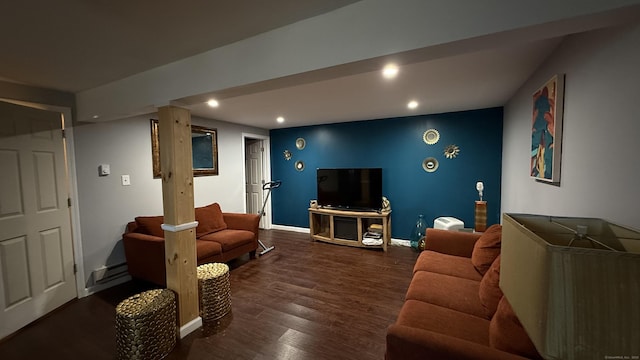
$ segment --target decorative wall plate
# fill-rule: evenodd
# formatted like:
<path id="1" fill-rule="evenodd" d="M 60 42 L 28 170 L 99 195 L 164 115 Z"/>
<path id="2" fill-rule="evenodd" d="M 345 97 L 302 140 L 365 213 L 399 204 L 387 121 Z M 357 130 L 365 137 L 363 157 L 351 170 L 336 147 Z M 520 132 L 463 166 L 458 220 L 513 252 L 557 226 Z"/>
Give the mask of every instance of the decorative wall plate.
<path id="1" fill-rule="evenodd" d="M 456 158 L 460 151 L 459 147 L 458 146 L 454 144 L 449 144 L 451 145 L 447 145 L 444 150 L 444 154 L 446 158 L 451 159 Z"/>
<path id="2" fill-rule="evenodd" d="M 439 140 L 440 136 L 439 132 L 435 129 L 429 129 L 424 132 L 423 136 L 423 140 L 426 144 L 431 145 L 436 144 Z"/>
<path id="3" fill-rule="evenodd" d="M 302 138 L 297 138 L 296 141 L 296 145 L 297 149 L 301 150 L 305 148 L 306 144 L 306 141 Z"/>
<path id="4" fill-rule="evenodd" d="M 297 161 L 296 161 L 294 165 L 296 170 L 299 171 L 303 171 L 305 166 L 303 162 L 304 161 L 299 160 Z"/>
<path id="5" fill-rule="evenodd" d="M 292 153 L 287 149 L 288 150 L 284 150 L 283 155 L 286 161 L 291 160 L 292 156 Z"/>
<path id="6" fill-rule="evenodd" d="M 422 165 L 423 169 L 427 172 L 435 172 L 439 166 L 438 160 L 432 157 L 429 157 L 424 159 Z"/>

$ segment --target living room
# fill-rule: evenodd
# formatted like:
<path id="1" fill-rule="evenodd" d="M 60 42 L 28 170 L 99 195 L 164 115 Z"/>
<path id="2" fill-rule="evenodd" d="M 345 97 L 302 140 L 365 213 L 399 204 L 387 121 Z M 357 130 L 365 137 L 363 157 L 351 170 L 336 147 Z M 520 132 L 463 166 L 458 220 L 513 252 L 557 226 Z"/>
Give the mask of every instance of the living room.
<path id="1" fill-rule="evenodd" d="M 324 125 L 276 130 L 193 117 L 193 124 L 216 128 L 218 132 L 220 175 L 195 179 L 196 207 L 218 201 L 224 211 L 245 211 L 242 144 L 245 137 L 270 139 L 271 178 L 283 180 L 283 187 L 273 192 L 272 221 L 275 227 L 303 229 L 308 226 L 307 208 L 315 190 L 314 174 L 317 167 L 379 166 L 384 168 L 385 185 L 393 210 L 393 238 L 406 239 L 417 215 L 425 214 L 428 220 L 444 214 L 459 217 L 468 225 L 473 224 L 473 202 L 477 196 L 474 186 L 480 180 L 485 182 L 491 223 L 500 222 L 500 214 L 513 212 L 601 218 L 640 229 L 640 221 L 636 215 L 638 162 L 634 155 L 640 151 L 636 137 L 640 129 L 637 123 L 635 88 L 638 76 L 640 29 L 637 20 L 629 24 L 568 35 L 508 101 L 502 107 L 441 114 L 429 113 L 404 118 L 368 119 L 342 125 Z M 152 178 L 150 120 L 156 115 L 152 112 L 124 119 L 90 124 L 76 124 L 71 128 L 77 197 L 75 201 L 80 221 L 76 224 L 82 255 L 79 296 L 100 290 L 90 275 L 98 268 L 122 264 L 125 260 L 121 242 L 124 226 L 136 216 L 160 214 L 162 210 L 161 181 Z M 528 177 L 531 110 L 531 94 L 554 74 L 565 74 L 565 85 L 561 180 L 559 186 L 537 182 Z M 2 98 L 37 102 L 38 98 L 25 97 L 14 84 L 2 83 Z M 422 141 L 423 132 L 431 128 L 441 131 L 440 148 L 431 148 Z M 433 174 L 422 169 L 423 158 L 436 155 L 441 167 Z M 448 160 L 441 154 L 442 147 L 451 143 L 460 146 L 460 157 Z M 331 144 L 321 143 L 317 132 L 331 131 L 341 141 Z M 112 176 L 99 177 L 97 167 L 101 163 L 111 164 Z M 294 140 L 300 137 L 308 142 L 304 150 L 296 150 Z M 120 174 L 131 175 L 131 186 L 121 187 Z M 305 162 L 305 171 L 296 171 L 292 164 L 299 159 Z M 401 191 L 395 176 L 412 183 Z M 290 162 L 281 155 L 285 149 L 291 150 L 294 156 Z M 475 123 L 491 113 L 490 125 Z M 372 150 L 369 141 L 376 141 L 377 151 Z M 395 138 L 388 131 L 399 128 Z M 373 162 L 372 157 L 380 158 L 384 163 Z"/>

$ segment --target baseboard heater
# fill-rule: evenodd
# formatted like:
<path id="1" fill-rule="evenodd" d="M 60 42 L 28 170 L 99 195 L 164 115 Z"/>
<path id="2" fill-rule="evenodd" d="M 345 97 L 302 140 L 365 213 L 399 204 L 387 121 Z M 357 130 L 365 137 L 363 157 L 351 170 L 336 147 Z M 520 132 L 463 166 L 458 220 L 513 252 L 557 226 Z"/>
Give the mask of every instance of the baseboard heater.
<path id="1" fill-rule="evenodd" d="M 95 284 L 102 284 L 124 276 L 128 275 L 128 267 L 126 262 L 121 263 L 108 266 L 103 266 L 93 271 L 93 278 Z"/>

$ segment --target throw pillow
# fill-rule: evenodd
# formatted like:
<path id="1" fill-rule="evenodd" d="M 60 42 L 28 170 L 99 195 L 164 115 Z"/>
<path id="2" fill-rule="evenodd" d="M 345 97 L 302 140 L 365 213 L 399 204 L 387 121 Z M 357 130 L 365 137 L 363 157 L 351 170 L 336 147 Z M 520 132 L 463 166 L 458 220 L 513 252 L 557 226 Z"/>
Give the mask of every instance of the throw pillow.
<path id="1" fill-rule="evenodd" d="M 504 295 L 499 303 L 495 314 L 490 323 L 489 334 L 489 338 L 490 346 L 500 350 L 519 355 L 531 359 L 542 359 L 528 335 Z"/>
<path id="2" fill-rule="evenodd" d="M 221 209 L 218 203 L 213 203 L 213 204 L 195 209 L 195 218 L 199 223 L 196 229 L 196 238 L 204 235 L 222 230 L 227 229 L 227 224 L 225 223 Z"/>
<path id="3" fill-rule="evenodd" d="M 138 226 L 142 228 L 143 232 L 158 237 L 164 237 L 164 230 L 161 229 L 161 225 L 164 221 L 162 216 L 139 216 L 135 218 L 135 220 Z"/>
<path id="4" fill-rule="evenodd" d="M 474 244 L 471 260 L 472 263 L 476 269 L 481 275 L 485 274 L 495 259 L 500 254 L 501 240 L 501 232 L 502 228 L 500 224 L 494 224 L 487 229 Z"/>
<path id="5" fill-rule="evenodd" d="M 487 272 L 483 277 L 480 283 L 479 291 L 479 295 L 482 306 L 486 309 L 487 319 L 491 319 L 495 313 L 499 302 L 503 295 L 503 294 L 499 286 L 500 270 L 500 255 L 498 255 Z"/>

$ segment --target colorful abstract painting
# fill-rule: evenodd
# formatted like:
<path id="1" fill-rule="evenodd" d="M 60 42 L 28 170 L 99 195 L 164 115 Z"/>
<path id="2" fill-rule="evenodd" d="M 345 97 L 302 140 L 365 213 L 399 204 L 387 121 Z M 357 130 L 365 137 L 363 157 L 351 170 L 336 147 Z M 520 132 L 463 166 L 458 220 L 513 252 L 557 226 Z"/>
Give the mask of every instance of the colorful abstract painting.
<path id="1" fill-rule="evenodd" d="M 562 133 L 563 99 L 564 91 L 564 75 L 560 74 L 554 76 L 533 94 L 532 132 L 530 168 L 530 176 L 538 180 L 552 183 L 559 184 L 560 180 L 561 147 Z"/>

